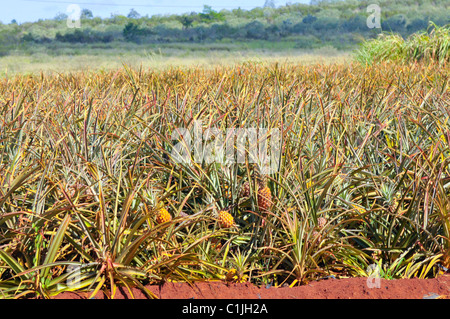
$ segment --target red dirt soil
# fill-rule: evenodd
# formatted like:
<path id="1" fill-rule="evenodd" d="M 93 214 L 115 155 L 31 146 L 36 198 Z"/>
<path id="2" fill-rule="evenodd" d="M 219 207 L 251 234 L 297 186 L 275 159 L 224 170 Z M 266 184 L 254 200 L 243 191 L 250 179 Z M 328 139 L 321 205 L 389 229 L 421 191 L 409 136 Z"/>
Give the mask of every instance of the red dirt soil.
<path id="1" fill-rule="evenodd" d="M 222 282 L 199 282 L 191 286 L 186 283 L 166 283 L 161 286 L 147 286 L 158 298 L 163 299 L 287 299 L 423 299 L 450 298 L 450 275 L 446 274 L 433 279 L 407 279 L 389 280 L 381 279 L 379 288 L 369 288 L 366 278 L 329 279 L 312 282 L 304 286 L 275 288 L 258 287 L 249 283 L 239 284 L 229 284 Z M 54 299 L 84 299 L 88 298 L 88 293 L 80 293 L 67 292 L 57 295 Z M 129 293 L 126 288 L 119 288 L 114 299 L 131 299 Z M 138 289 L 133 289 L 134 299 L 147 299 L 146 295 Z M 94 297 L 98 299 L 106 299 L 104 293 L 100 292 Z"/>

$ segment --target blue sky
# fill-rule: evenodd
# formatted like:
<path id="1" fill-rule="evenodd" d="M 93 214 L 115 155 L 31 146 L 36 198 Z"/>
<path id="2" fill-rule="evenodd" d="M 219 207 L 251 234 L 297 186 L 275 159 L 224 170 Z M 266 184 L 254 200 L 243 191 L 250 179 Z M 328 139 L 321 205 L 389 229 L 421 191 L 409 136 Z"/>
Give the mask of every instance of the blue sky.
<path id="1" fill-rule="evenodd" d="M 209 5 L 215 10 L 240 8 L 249 10 L 255 7 L 260 7 L 264 5 L 265 0 L 214 0 L 212 1 L 206 0 L 134 0 L 32 0 L 0 0 L 0 21 L 4 23 L 9 23 L 13 18 L 19 23 L 36 21 L 41 18 L 46 19 L 55 17 L 59 13 L 71 14 L 66 10 L 70 4 L 77 4 L 82 8 L 86 8 L 91 10 L 95 16 L 106 17 L 110 17 L 111 13 L 128 14 L 132 7 L 142 15 L 147 15 L 174 13 L 178 14 L 192 11 L 201 12 L 204 5 Z M 287 0 L 276 0 L 275 5 L 285 5 Z M 301 0 L 299 1 L 288 1 L 294 3 L 309 3 L 309 0 Z"/>

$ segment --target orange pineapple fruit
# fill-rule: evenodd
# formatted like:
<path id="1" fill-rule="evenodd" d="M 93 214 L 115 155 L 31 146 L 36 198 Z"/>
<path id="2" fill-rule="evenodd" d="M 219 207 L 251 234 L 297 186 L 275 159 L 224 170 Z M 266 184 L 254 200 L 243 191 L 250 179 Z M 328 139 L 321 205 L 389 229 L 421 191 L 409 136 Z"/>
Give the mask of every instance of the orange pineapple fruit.
<path id="1" fill-rule="evenodd" d="M 156 216 L 156 220 L 158 224 L 159 224 L 170 221 L 172 218 L 170 214 L 165 208 L 161 208 L 157 213 Z"/>
<path id="2" fill-rule="evenodd" d="M 258 194 L 258 205 L 260 210 L 263 211 L 267 211 L 270 207 L 272 203 L 272 195 L 270 190 L 269 187 L 266 186 L 261 189 L 259 189 Z"/>
<path id="3" fill-rule="evenodd" d="M 218 214 L 219 225 L 224 228 L 229 228 L 233 226 L 234 224 L 234 219 L 231 214 L 226 211 L 220 211 Z"/>
<path id="4" fill-rule="evenodd" d="M 252 173 L 251 180 L 244 183 L 241 189 L 240 193 L 241 197 L 250 197 L 250 182 L 256 183 L 251 185 L 256 187 L 257 197 L 257 202 L 258 206 L 261 211 L 267 211 L 271 207 L 272 203 L 272 196 L 271 191 L 267 184 L 266 176 L 263 176 L 260 171 L 258 166 L 255 163 L 252 167 Z"/>
<path id="5" fill-rule="evenodd" d="M 270 207 L 272 203 L 272 195 L 270 189 L 267 185 L 267 181 L 266 176 L 261 175 L 261 174 L 258 167 L 256 166 L 253 172 L 254 179 L 256 180 L 258 187 L 257 196 L 257 200 L 258 206 L 261 211 L 267 211 Z"/>

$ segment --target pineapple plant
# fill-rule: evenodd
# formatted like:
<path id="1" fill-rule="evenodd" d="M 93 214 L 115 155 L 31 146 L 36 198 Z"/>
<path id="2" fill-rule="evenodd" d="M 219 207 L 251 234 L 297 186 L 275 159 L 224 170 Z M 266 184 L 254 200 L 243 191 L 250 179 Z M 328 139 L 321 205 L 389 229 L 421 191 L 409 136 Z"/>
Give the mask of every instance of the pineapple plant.
<path id="1" fill-rule="evenodd" d="M 68 187 L 67 193 L 68 197 L 72 199 L 73 201 L 78 195 L 81 203 L 85 203 L 92 202 L 94 199 L 94 194 L 91 189 L 91 188 L 86 185 L 85 183 L 79 182 L 77 181 L 76 183 Z"/>
<path id="2" fill-rule="evenodd" d="M 318 227 L 319 229 L 323 228 L 326 224 L 327 223 L 327 219 L 323 217 L 319 217 L 317 220 Z"/>
<path id="3" fill-rule="evenodd" d="M 161 224 L 170 221 L 172 218 L 170 214 L 165 208 L 160 208 L 162 209 L 159 209 L 156 215 L 156 220 L 158 224 Z"/>
<path id="4" fill-rule="evenodd" d="M 221 243 L 220 239 L 216 238 L 212 238 L 211 241 L 211 247 L 218 252 L 221 250 L 222 246 L 222 241 Z"/>
<path id="5" fill-rule="evenodd" d="M 250 195 L 250 184 L 248 181 L 244 183 L 241 189 L 241 194 L 240 192 L 241 197 L 249 197 Z"/>
<path id="6" fill-rule="evenodd" d="M 252 177 L 252 181 L 256 184 L 257 198 L 257 202 L 258 206 L 261 211 L 267 211 L 270 207 L 272 203 L 272 195 L 270 189 L 267 185 L 267 181 L 265 176 L 261 175 L 261 174 L 257 165 L 253 165 Z M 250 197 L 250 182 L 248 181 L 243 184 L 240 193 L 241 197 Z"/>
<path id="7" fill-rule="evenodd" d="M 228 212 L 223 210 L 221 211 L 219 211 L 218 215 L 219 225 L 224 228 L 231 228 L 234 224 L 234 219 L 232 215 Z"/>
<path id="8" fill-rule="evenodd" d="M 312 234 L 312 239 L 315 240 L 317 239 L 317 242 L 321 242 L 323 238 L 323 234 L 321 230 L 324 228 L 327 223 L 327 219 L 323 217 L 319 217 L 317 220 L 317 225 L 313 231 Z"/>
<path id="9" fill-rule="evenodd" d="M 242 186 L 240 192 L 240 196 L 245 198 L 250 196 L 251 189 L 250 186 L 250 181 L 246 181 Z M 250 168 L 251 168 L 252 171 L 251 176 L 251 181 L 255 181 L 256 178 L 258 173 L 257 171 L 257 167 L 255 164 L 251 164 Z M 255 184 L 252 184 L 253 188 L 255 187 Z"/>
<path id="10" fill-rule="evenodd" d="M 242 272 L 239 271 L 233 268 L 228 271 L 224 277 L 225 281 L 228 282 L 240 283 L 244 283 L 248 281 L 248 275 L 243 275 Z"/>
<path id="11" fill-rule="evenodd" d="M 318 243 L 320 243 L 322 239 L 322 234 L 315 230 L 312 233 L 312 240 L 317 240 Z"/>
<path id="12" fill-rule="evenodd" d="M 261 189 L 258 190 L 258 206 L 261 211 L 268 211 L 272 203 L 272 195 L 270 190 L 269 187 L 266 186 Z"/>
<path id="13" fill-rule="evenodd" d="M 255 169 L 254 171 L 255 179 L 256 181 L 258 186 L 257 199 L 258 206 L 260 211 L 268 211 L 272 203 L 272 196 L 270 188 L 267 185 L 267 180 L 265 176 L 261 175 L 259 169 Z"/>

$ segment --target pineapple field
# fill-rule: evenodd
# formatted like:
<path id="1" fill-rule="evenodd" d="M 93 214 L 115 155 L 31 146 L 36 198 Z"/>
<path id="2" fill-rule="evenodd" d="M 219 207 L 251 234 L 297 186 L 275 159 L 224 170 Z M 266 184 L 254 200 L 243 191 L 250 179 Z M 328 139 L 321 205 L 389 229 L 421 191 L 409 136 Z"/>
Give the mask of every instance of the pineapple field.
<path id="1" fill-rule="evenodd" d="M 64 292 L 85 293 L 87 297 L 101 293 L 113 299 L 119 290 L 133 296 L 137 290 L 148 298 L 159 298 L 151 285 L 208 282 L 279 287 L 300 287 L 323 278 L 368 278 L 376 273 L 380 279 L 436 278 L 450 268 L 450 103 L 448 63 L 396 63 L 385 61 L 370 65 L 352 61 L 338 64 L 242 63 L 233 66 L 168 68 L 161 70 L 126 67 L 112 71 L 94 71 L 6 76 L 0 79 L 0 107 L 2 114 L 0 129 L 0 298 L 52 298 Z M 225 140 L 236 150 L 230 129 L 265 132 L 268 141 L 278 140 L 278 145 L 258 142 L 257 149 L 247 138 L 240 160 L 230 161 L 216 146 Z M 250 155 L 263 151 L 272 154 L 270 172 Z M 213 156 L 196 158 L 195 146 L 212 149 Z M 200 123 L 200 135 L 215 132 L 209 139 L 195 139 L 196 123 Z M 183 150 L 184 161 L 175 160 Z M 194 140 L 194 148 L 185 147 Z"/>

